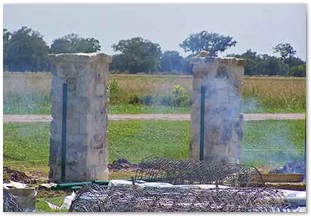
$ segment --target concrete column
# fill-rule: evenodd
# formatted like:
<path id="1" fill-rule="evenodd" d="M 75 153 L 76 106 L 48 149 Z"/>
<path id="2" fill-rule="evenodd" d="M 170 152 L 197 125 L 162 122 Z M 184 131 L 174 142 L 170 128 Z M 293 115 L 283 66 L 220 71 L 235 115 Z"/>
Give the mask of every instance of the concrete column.
<path id="1" fill-rule="evenodd" d="M 49 180 L 61 181 L 61 137 L 62 125 L 62 89 L 63 83 L 67 83 L 68 87 L 67 118 L 67 143 L 66 166 L 66 182 L 79 181 L 86 181 L 98 179 L 104 180 L 108 180 L 108 159 L 109 155 L 108 148 L 107 123 L 108 123 L 107 110 L 108 101 L 107 88 L 108 84 L 109 64 L 113 60 L 110 56 L 100 53 L 93 53 L 89 54 L 79 53 L 74 53 L 70 54 L 63 54 L 51 55 L 52 67 L 51 95 L 52 107 L 51 114 L 53 119 L 50 128 L 50 165 Z"/>
<path id="2" fill-rule="evenodd" d="M 232 163 L 239 163 L 240 155 L 240 148 L 243 136 L 242 127 L 243 117 L 240 113 L 240 103 L 241 85 L 244 73 L 244 60 L 233 58 L 223 58 L 206 57 L 202 58 L 196 58 L 192 59 L 193 67 L 193 88 L 191 116 L 192 125 L 191 132 L 191 142 L 190 146 L 191 158 L 198 161 L 200 157 L 200 139 L 201 87 L 205 85 L 205 102 L 204 107 L 205 111 L 204 120 L 204 159 L 210 161 L 224 161 Z"/>

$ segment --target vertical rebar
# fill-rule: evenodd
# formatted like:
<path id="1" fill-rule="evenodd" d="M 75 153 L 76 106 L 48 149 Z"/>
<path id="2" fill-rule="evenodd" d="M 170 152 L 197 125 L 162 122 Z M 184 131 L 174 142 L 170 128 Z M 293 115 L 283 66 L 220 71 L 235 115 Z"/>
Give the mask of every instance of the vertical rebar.
<path id="1" fill-rule="evenodd" d="M 65 182 L 66 168 L 66 154 L 67 128 L 67 83 L 64 83 L 63 86 L 63 101 L 62 120 L 62 137 L 61 156 L 61 178 L 62 182 Z"/>
<path id="2" fill-rule="evenodd" d="M 201 86 L 201 100 L 200 117 L 200 155 L 200 160 L 203 160 L 204 158 L 204 129 L 205 125 L 204 121 L 205 113 L 205 86 Z"/>

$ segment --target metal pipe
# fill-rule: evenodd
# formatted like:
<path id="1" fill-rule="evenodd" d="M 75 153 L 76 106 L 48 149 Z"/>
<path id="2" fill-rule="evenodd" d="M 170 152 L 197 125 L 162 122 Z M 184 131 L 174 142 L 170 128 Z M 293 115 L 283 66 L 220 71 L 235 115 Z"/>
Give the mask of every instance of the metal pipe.
<path id="1" fill-rule="evenodd" d="M 200 118 L 200 151 L 199 153 L 200 161 L 204 159 L 204 129 L 205 125 L 204 121 L 205 113 L 205 86 L 201 86 L 201 101 Z"/>
<path id="2" fill-rule="evenodd" d="M 66 154 L 67 128 L 67 83 L 64 83 L 63 86 L 63 100 L 62 119 L 62 137 L 61 156 L 61 181 L 64 182 L 65 182 L 66 168 Z"/>

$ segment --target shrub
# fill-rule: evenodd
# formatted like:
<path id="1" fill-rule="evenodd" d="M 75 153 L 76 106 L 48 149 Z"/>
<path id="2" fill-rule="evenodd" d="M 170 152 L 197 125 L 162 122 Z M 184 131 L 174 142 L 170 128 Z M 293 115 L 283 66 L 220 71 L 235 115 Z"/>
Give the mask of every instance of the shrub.
<path id="1" fill-rule="evenodd" d="M 109 95 L 110 103 L 112 104 L 116 104 L 122 102 L 121 99 L 121 95 L 122 91 L 118 83 L 114 78 L 109 85 L 108 87 L 109 91 Z"/>

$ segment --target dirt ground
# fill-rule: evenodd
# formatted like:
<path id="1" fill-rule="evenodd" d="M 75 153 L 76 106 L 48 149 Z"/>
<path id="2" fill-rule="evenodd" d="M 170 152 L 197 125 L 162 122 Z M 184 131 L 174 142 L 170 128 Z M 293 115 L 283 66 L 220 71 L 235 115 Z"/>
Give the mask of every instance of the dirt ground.
<path id="1" fill-rule="evenodd" d="M 117 115 L 108 115 L 108 119 L 113 121 L 126 120 L 159 120 L 182 121 L 190 121 L 190 114 L 134 114 L 121 114 Z M 256 113 L 250 114 L 252 113 L 244 114 L 244 121 L 250 121 L 267 120 L 271 119 L 272 120 L 301 120 L 305 119 L 305 113 Z M 3 123 L 16 122 L 50 122 L 52 119 L 52 117 L 48 115 L 3 115 Z"/>

